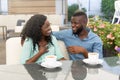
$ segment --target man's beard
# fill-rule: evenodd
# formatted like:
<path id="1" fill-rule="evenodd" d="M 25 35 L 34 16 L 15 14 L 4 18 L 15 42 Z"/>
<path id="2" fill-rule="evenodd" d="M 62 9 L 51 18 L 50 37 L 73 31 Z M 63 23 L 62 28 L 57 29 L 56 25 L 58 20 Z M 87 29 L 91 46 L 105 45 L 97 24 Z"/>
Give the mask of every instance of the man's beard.
<path id="1" fill-rule="evenodd" d="M 82 26 L 78 28 L 76 32 L 73 32 L 74 35 L 78 35 L 83 31 L 84 27 L 81 25 Z"/>

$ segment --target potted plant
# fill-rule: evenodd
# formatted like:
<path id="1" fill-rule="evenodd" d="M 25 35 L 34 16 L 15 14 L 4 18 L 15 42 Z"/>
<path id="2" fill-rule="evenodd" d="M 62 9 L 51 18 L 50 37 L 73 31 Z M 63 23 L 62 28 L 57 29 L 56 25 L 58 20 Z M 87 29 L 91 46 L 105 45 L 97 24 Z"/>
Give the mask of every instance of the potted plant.
<path id="1" fill-rule="evenodd" d="M 94 32 L 98 35 L 99 35 L 103 42 L 104 52 L 104 56 L 111 56 L 116 55 L 117 52 L 116 51 L 114 48 L 116 47 L 114 46 L 119 46 L 120 48 L 120 24 L 111 24 L 111 23 L 101 19 L 99 16 L 95 16 L 95 17 L 89 19 L 88 28 L 89 26 L 92 30 Z"/>

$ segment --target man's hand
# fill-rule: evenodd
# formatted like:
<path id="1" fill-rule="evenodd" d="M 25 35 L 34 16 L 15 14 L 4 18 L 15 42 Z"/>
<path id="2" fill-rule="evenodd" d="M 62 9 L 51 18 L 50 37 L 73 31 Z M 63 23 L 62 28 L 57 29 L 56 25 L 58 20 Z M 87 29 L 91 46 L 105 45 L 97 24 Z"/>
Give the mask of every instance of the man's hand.
<path id="1" fill-rule="evenodd" d="M 81 52 L 82 52 L 82 47 L 78 46 L 70 46 L 67 48 L 68 52 L 75 54 L 77 54 Z"/>
<path id="2" fill-rule="evenodd" d="M 88 51 L 84 48 L 80 46 L 70 46 L 68 47 L 67 48 L 68 52 L 75 54 L 83 53 L 81 54 L 85 55 L 83 56 L 87 58 L 88 56 Z"/>

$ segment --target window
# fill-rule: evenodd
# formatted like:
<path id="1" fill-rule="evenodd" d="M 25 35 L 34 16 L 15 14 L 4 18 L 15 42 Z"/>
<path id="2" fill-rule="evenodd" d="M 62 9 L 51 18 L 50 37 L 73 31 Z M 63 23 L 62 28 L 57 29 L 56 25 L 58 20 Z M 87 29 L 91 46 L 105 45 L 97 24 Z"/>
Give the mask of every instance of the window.
<path id="1" fill-rule="evenodd" d="M 8 3 L 7 2 L 9 1 L 5 0 L 0 0 L 0 14 L 8 14 Z"/>

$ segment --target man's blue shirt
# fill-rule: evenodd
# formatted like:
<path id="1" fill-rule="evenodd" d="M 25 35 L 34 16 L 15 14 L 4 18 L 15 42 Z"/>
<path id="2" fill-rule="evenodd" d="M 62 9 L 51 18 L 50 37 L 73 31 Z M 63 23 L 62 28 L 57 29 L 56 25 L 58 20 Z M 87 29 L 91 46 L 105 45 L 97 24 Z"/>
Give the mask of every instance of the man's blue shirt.
<path id="1" fill-rule="evenodd" d="M 88 52 L 95 52 L 99 53 L 100 58 L 102 58 L 103 57 L 102 48 L 103 45 L 101 40 L 99 36 L 94 33 L 88 28 L 86 28 L 88 32 L 88 36 L 86 38 L 82 39 L 81 39 L 77 36 L 74 35 L 72 31 L 72 29 L 60 30 L 62 31 L 57 32 L 53 32 L 53 35 L 59 40 L 65 41 L 64 42 L 66 46 L 66 47 L 73 46 L 81 46 L 85 48 L 85 50 L 86 48 Z M 84 59 L 84 57 L 81 53 L 77 54 L 75 54 L 69 53 L 69 56 L 71 60 Z"/>

